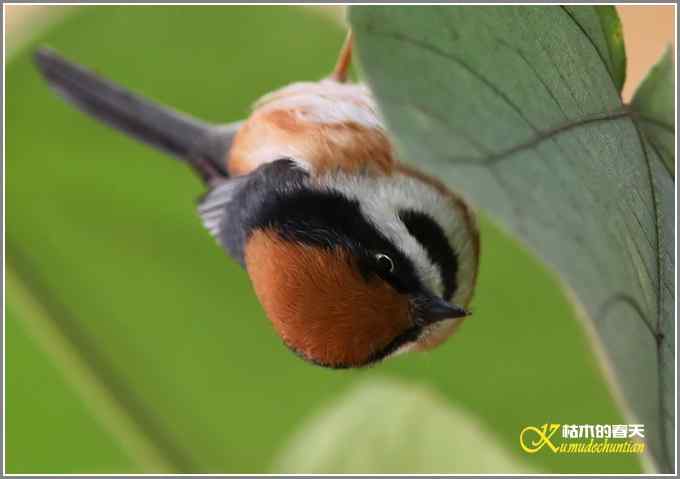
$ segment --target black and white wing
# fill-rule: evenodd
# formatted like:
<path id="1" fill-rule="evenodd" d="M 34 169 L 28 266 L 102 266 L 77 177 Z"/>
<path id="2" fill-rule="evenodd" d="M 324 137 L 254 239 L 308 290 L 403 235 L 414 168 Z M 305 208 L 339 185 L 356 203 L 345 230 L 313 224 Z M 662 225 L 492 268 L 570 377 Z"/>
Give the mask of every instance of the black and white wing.
<path id="1" fill-rule="evenodd" d="M 244 253 L 245 243 L 251 230 L 260 224 L 259 218 L 263 216 L 263 210 L 270 210 L 278 203 L 280 198 L 301 187 L 304 181 L 308 178 L 308 174 L 293 161 L 288 159 L 283 159 L 262 165 L 249 174 L 221 180 L 200 201 L 198 211 L 205 227 L 237 262 L 244 266 Z"/>
<path id="2" fill-rule="evenodd" d="M 226 249 L 229 254 L 243 266 L 243 251 L 246 233 L 242 224 L 237 223 L 241 214 L 240 209 L 248 190 L 247 185 L 253 181 L 253 173 L 247 175 L 230 178 L 220 183 L 208 192 L 201 200 L 198 207 L 198 211 L 204 226 L 217 241 L 222 246 Z"/>

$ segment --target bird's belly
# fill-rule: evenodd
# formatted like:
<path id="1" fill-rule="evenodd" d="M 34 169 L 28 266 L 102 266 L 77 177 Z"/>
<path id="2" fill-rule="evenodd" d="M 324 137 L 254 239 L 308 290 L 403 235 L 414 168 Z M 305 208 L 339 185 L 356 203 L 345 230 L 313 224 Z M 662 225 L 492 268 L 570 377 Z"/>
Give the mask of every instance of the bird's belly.
<path id="1" fill-rule="evenodd" d="M 364 170 L 386 173 L 391 171 L 393 164 L 391 144 L 383 127 L 374 102 L 368 90 L 363 85 L 349 85 L 326 80 L 318 83 L 299 83 L 291 85 L 266 96 L 256 104 L 255 110 L 236 136 L 227 167 L 231 175 L 247 174 L 262 164 L 284 158 L 291 158 L 312 173 L 320 173 L 333 169 L 352 171 Z"/>
<path id="2" fill-rule="evenodd" d="M 322 124 L 330 124 L 351 122 L 369 128 L 382 128 L 382 122 L 377 112 L 377 108 L 372 96 L 367 87 L 361 84 L 344 84 L 329 80 L 325 80 L 314 83 L 294 83 L 261 98 L 255 105 L 255 111 L 288 110 L 293 110 L 298 112 L 302 121 Z"/>

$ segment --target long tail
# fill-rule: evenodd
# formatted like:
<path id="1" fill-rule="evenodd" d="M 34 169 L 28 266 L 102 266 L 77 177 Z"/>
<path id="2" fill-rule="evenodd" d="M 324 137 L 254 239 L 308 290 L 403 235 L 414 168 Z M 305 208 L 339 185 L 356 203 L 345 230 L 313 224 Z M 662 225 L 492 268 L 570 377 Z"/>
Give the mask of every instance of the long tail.
<path id="1" fill-rule="evenodd" d="M 240 123 L 218 126 L 208 124 L 192 117 L 146 99 L 67 60 L 52 50 L 42 47 L 36 52 L 35 59 L 39 69 L 51 87 L 66 100 L 93 117 L 149 145 L 189 163 L 206 182 L 218 177 L 227 177 L 226 161 L 231 144 Z"/>

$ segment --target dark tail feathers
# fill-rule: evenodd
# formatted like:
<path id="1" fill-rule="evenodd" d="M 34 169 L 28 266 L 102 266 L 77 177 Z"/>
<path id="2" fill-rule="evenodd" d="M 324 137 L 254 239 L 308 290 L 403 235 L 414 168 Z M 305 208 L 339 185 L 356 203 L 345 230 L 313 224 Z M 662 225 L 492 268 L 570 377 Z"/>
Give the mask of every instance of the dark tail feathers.
<path id="1" fill-rule="evenodd" d="M 232 140 L 241 122 L 222 126 L 211 125 L 148 100 L 96 75 L 90 71 L 65 59 L 51 49 L 41 48 L 35 54 L 36 63 L 50 86 L 64 98 L 89 115 L 147 144 L 189 163 L 206 182 L 218 176 L 227 177 L 225 164 Z"/>

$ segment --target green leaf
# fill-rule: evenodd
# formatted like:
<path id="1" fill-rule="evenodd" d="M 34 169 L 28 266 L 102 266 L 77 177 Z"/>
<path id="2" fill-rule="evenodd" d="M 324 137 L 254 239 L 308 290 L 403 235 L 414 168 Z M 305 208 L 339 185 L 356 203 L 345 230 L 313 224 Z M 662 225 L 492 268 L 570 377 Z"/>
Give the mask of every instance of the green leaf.
<path id="1" fill-rule="evenodd" d="M 174 471 L 171 458 L 166 458 L 128 413 L 127 405 L 114 395 L 91 364 L 87 363 L 69 339 L 64 337 L 55 319 L 10 266 L 6 265 L 7 293 L 12 302 L 9 312 L 10 357 L 15 360 L 22 358 L 21 368 L 13 365 L 9 369 L 9 436 L 21 442 L 12 441 L 10 452 L 12 472 L 49 473 L 62 468 L 74 472 L 83 470 L 92 472 L 114 466 L 108 461 L 114 461 L 118 470 L 132 468 L 135 462 L 139 468 L 169 472 Z M 22 405 L 25 401 L 36 402 L 41 398 L 49 401 L 49 409 L 56 404 L 63 404 L 51 421 L 38 425 L 44 433 L 39 435 L 28 425 L 18 420 Z M 71 454 L 57 453 L 50 457 L 49 462 L 34 463 L 35 449 L 41 447 L 39 441 L 48 441 L 48 450 L 54 450 L 53 441 L 64 439 L 53 433 L 60 430 L 82 435 L 86 440 L 77 452 L 70 450 Z M 67 374 L 70 387 L 60 384 L 57 365 Z M 93 414 L 87 416 L 77 406 L 82 400 Z M 24 329 L 18 327 L 17 318 L 23 322 Z M 79 461 L 79 455 L 85 455 L 85 461 Z M 25 389 L 33 382 L 30 392 Z M 25 372 L 31 372 L 26 381 Z M 49 358 L 43 358 L 43 350 Z"/>
<path id="2" fill-rule="evenodd" d="M 674 74 L 672 48 L 669 46 L 660 60 L 651 70 L 636 91 L 631 104 L 631 109 L 636 113 L 639 126 L 643 132 L 646 139 L 650 142 L 650 146 L 662 160 L 674 177 L 675 171 L 675 125 Z"/>
<path id="3" fill-rule="evenodd" d="M 601 27 L 607 43 L 608 54 L 610 62 L 609 68 L 619 92 L 621 92 L 625 82 L 626 74 L 626 56 L 622 25 L 615 6 L 609 5 L 599 5 L 594 7 L 600 19 Z"/>
<path id="4" fill-rule="evenodd" d="M 626 73 L 626 57 L 621 24 L 615 6 L 581 6 L 565 5 L 560 7 L 566 14 L 570 16 L 574 23 L 596 50 L 598 55 L 607 68 L 616 88 L 620 94 L 624 84 Z"/>
<path id="5" fill-rule="evenodd" d="M 296 433 L 276 461 L 273 470 L 280 473 L 321 474 L 325 473 L 344 474 L 400 473 L 404 474 L 465 473 L 536 473 L 537 471 L 503 448 L 494 436 L 481 426 L 479 419 L 449 404 L 431 389 L 415 384 L 377 377 L 358 385 L 308 420 Z"/>
<path id="6" fill-rule="evenodd" d="M 638 124 L 622 104 L 607 54 L 587 18 L 597 18 L 595 9 L 555 7 L 469 7 L 385 8 L 356 6 L 349 11 L 361 63 L 403 157 L 447 181 L 451 187 L 462 192 L 536 252 L 558 272 L 599 345 L 614 387 L 634 420 L 646 424 L 646 445 L 659 469 L 668 473 L 674 461 L 674 325 L 673 180 L 656 152 L 642 141 Z M 535 300 L 528 284 L 522 296 L 529 302 Z"/>

